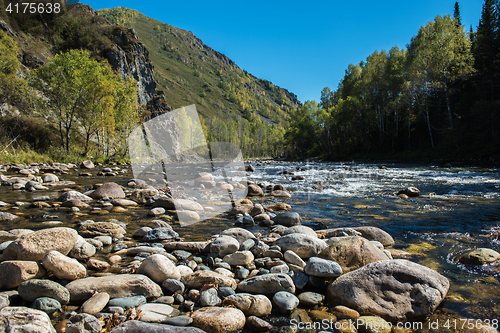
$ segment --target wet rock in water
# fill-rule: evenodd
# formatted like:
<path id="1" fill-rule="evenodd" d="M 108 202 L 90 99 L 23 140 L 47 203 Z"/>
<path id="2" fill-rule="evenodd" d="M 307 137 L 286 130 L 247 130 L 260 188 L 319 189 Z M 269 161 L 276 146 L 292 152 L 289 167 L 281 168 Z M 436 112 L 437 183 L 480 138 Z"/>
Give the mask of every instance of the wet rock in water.
<path id="1" fill-rule="evenodd" d="M 246 316 L 255 316 L 259 317 L 266 316 L 270 314 L 272 310 L 272 304 L 268 297 L 264 295 L 254 295 L 246 293 L 238 293 L 226 297 L 225 300 L 229 300 L 231 304 L 235 306 L 242 311 L 243 311 Z"/>
<path id="2" fill-rule="evenodd" d="M 110 236 L 119 238 L 123 238 L 126 232 L 120 224 L 112 222 L 92 222 L 83 224 L 79 227 L 78 232 L 81 236 L 86 237 L 106 236 Z"/>
<path id="3" fill-rule="evenodd" d="M 224 256 L 223 261 L 229 263 L 229 264 L 234 266 L 238 265 L 245 266 L 251 263 L 254 259 L 254 255 L 249 251 L 238 251 Z"/>
<path id="4" fill-rule="evenodd" d="M 210 245 L 210 251 L 214 253 L 217 253 L 219 257 L 222 257 L 228 254 L 238 251 L 240 245 L 238 241 L 234 238 L 230 236 L 221 236 L 214 239 Z"/>
<path id="5" fill-rule="evenodd" d="M 249 316 L 246 321 L 246 327 L 250 329 L 251 330 L 259 332 L 266 332 L 272 329 L 272 325 L 266 321 L 256 316 Z"/>
<path id="6" fill-rule="evenodd" d="M 150 323 L 134 320 L 129 320 L 117 326 L 111 330 L 111 333 L 204 333 L 204 331 L 194 327 L 180 327 L 172 326 L 164 324 Z M 172 318 L 168 320 L 172 320 Z"/>
<path id="7" fill-rule="evenodd" d="M 138 203 L 139 204 L 145 204 L 148 200 L 149 199 L 159 194 L 159 191 L 153 188 L 149 188 L 145 189 L 138 189 L 133 192 L 130 196 L 130 200 L 132 200 Z"/>
<path id="8" fill-rule="evenodd" d="M 289 292 L 283 291 L 278 291 L 280 292 L 275 293 L 273 297 L 273 301 L 277 306 L 280 311 L 284 313 L 289 313 L 296 309 L 299 304 L 299 299 L 293 294 Z"/>
<path id="9" fill-rule="evenodd" d="M 252 217 L 254 217 L 258 215 L 266 213 L 264 207 L 260 204 L 255 204 L 254 206 L 249 213 Z"/>
<path id="10" fill-rule="evenodd" d="M 90 197 L 84 194 L 77 191 L 67 191 L 58 198 L 58 201 L 64 201 L 62 202 L 68 201 L 77 200 L 81 202 L 89 202 L 94 200 Z"/>
<path id="11" fill-rule="evenodd" d="M 143 240 L 149 242 L 175 238 L 179 236 L 177 232 L 176 232 L 170 228 L 160 227 L 161 228 L 156 228 L 146 232 L 147 233 L 143 236 Z"/>
<path id="12" fill-rule="evenodd" d="M 302 234 L 295 233 L 281 237 L 272 244 L 278 245 L 282 251 L 290 250 L 296 253 L 300 258 L 304 259 L 308 259 L 311 257 L 316 256 L 328 246 L 323 240 L 317 238 Z"/>
<path id="13" fill-rule="evenodd" d="M 313 292 L 304 292 L 300 294 L 299 293 L 298 298 L 299 300 L 301 305 L 305 307 L 313 307 L 320 304 L 323 300 L 324 300 L 325 296 L 321 294 Z"/>
<path id="14" fill-rule="evenodd" d="M 13 221 L 19 219 L 20 217 L 16 215 L 6 212 L 0 212 L 0 221 Z"/>
<path id="15" fill-rule="evenodd" d="M 91 169 L 93 169 L 95 167 L 92 161 L 88 160 L 85 160 L 87 161 L 83 161 L 80 165 L 80 168 Z"/>
<path id="16" fill-rule="evenodd" d="M 287 291 L 293 293 L 295 292 L 295 286 L 292 279 L 289 275 L 285 274 L 277 273 L 269 273 L 271 274 L 260 275 L 250 278 L 240 282 L 237 289 L 240 292 L 246 293 L 261 294 L 273 294 L 279 291 Z"/>
<path id="17" fill-rule="evenodd" d="M 18 287 L 22 282 L 32 279 L 41 279 L 46 273 L 46 269 L 38 263 L 34 261 L 5 261 L 0 264 L 0 284 L 3 288 L 8 289 L 14 289 Z"/>
<path id="18" fill-rule="evenodd" d="M 157 208 L 153 208 L 148 212 L 148 216 L 158 216 L 164 214 L 165 214 L 166 210 L 164 208 L 160 207 L 155 207 Z"/>
<path id="19" fill-rule="evenodd" d="M 241 310 L 233 308 L 210 307 L 204 308 L 194 311 L 191 316 L 193 319 L 192 325 L 201 329 L 209 333 L 228 333 L 238 331 L 242 329 L 246 323 L 246 319 L 244 314 Z"/>
<path id="20" fill-rule="evenodd" d="M 167 304 L 155 303 L 150 303 L 139 306 L 137 309 L 141 311 L 142 313 L 140 320 L 146 322 L 157 323 L 161 323 L 170 317 L 177 316 L 180 312 L 176 309 Z"/>
<path id="21" fill-rule="evenodd" d="M 384 247 L 390 247 L 395 245 L 395 242 L 391 235 L 381 229 L 376 227 L 367 226 L 365 227 L 358 227 L 352 228 L 355 230 L 361 233 L 361 236 L 371 241 L 371 240 L 380 242 Z"/>
<path id="22" fill-rule="evenodd" d="M 311 236 L 311 237 L 318 238 L 317 234 L 312 228 L 305 226 L 301 225 L 297 225 L 286 229 L 281 235 L 283 236 L 294 233 L 299 233 Z"/>
<path id="23" fill-rule="evenodd" d="M 83 303 L 80 310 L 81 312 L 89 314 L 94 315 L 100 312 L 105 308 L 108 303 L 110 299 L 109 294 L 102 292 L 101 293 L 97 293 L 93 295 L 93 296 Z"/>
<path id="24" fill-rule="evenodd" d="M 391 333 L 392 329 L 392 325 L 383 319 L 379 317 L 373 316 L 361 316 L 356 319 L 356 325 L 358 332 L 379 333 Z"/>
<path id="25" fill-rule="evenodd" d="M 67 288 L 56 282 L 50 280 L 32 279 L 20 284 L 18 288 L 18 292 L 21 297 L 26 301 L 34 301 L 40 297 L 49 297 L 57 300 L 62 304 L 67 304 L 70 299 L 70 294 Z"/>
<path id="26" fill-rule="evenodd" d="M 59 182 L 59 178 L 55 175 L 50 173 L 45 173 L 47 174 L 42 175 L 42 178 L 44 183 L 48 183 Z"/>
<path id="27" fill-rule="evenodd" d="M 164 244 L 164 246 L 165 250 L 169 251 L 178 250 L 183 250 L 195 253 L 201 252 L 211 243 L 204 241 L 201 242 L 169 242 Z"/>
<path id="28" fill-rule="evenodd" d="M 270 193 L 270 196 L 279 197 L 291 198 L 291 194 L 287 191 L 279 190 L 275 190 Z"/>
<path id="29" fill-rule="evenodd" d="M 154 229 L 150 228 L 151 227 L 141 227 L 134 232 L 132 236 L 134 238 L 143 238 L 146 234 L 148 232 Z"/>
<path id="30" fill-rule="evenodd" d="M 200 293 L 199 304 L 200 302 L 201 307 L 214 306 L 218 305 L 221 301 L 218 295 L 217 289 L 213 288 L 210 288 Z"/>
<path id="31" fill-rule="evenodd" d="M 357 311 L 347 307 L 345 306 L 340 305 L 333 307 L 331 311 L 338 319 L 355 319 L 359 317 L 361 315 Z"/>
<path id="32" fill-rule="evenodd" d="M 249 184 L 248 187 L 248 196 L 264 196 L 264 193 L 261 187 L 255 184 Z"/>
<path id="33" fill-rule="evenodd" d="M 342 275 L 342 269 L 339 264 L 334 261 L 329 260 L 316 257 L 310 257 L 304 269 L 304 272 L 309 275 L 329 279 Z"/>
<path id="34" fill-rule="evenodd" d="M 47 252 L 54 250 L 66 255 L 72 250 L 78 239 L 78 234 L 74 229 L 62 227 L 56 227 L 36 231 L 32 233 L 26 234 L 21 237 L 9 245 L 4 251 L 2 255 L 2 260 L 22 260 L 41 261 Z"/>
<path id="35" fill-rule="evenodd" d="M 73 281 L 66 285 L 71 295 L 71 300 L 76 302 L 80 301 L 84 301 L 88 299 L 96 292 L 105 292 L 109 294 L 111 298 L 127 297 L 139 295 L 143 295 L 147 298 L 152 297 L 160 297 L 162 294 L 161 287 L 155 283 L 145 275 L 137 274 L 119 274 L 117 275 L 99 277 L 89 277 Z"/>
<path id="36" fill-rule="evenodd" d="M 184 210 L 177 210 L 176 213 L 176 219 L 182 223 L 186 223 L 193 222 L 200 220 L 200 217 L 198 213 L 194 211 Z"/>
<path id="37" fill-rule="evenodd" d="M 69 200 L 63 201 L 62 206 L 65 207 L 69 207 L 74 208 L 72 207 L 81 208 L 86 208 L 90 207 L 88 204 L 80 200 L 76 199 L 71 199 Z"/>
<path id="38" fill-rule="evenodd" d="M 245 166 L 244 167 L 246 172 L 255 172 L 255 167 L 249 164 L 245 164 Z"/>
<path id="39" fill-rule="evenodd" d="M 268 207 L 273 211 L 282 211 L 282 210 L 286 211 L 290 211 L 292 208 L 289 204 L 281 203 Z"/>
<path id="40" fill-rule="evenodd" d="M 253 208 L 254 207 L 253 204 L 240 204 L 235 207 L 232 208 L 228 213 L 233 216 L 236 215 L 240 214 L 242 215 L 249 214 Z"/>
<path id="41" fill-rule="evenodd" d="M 255 237 L 253 233 L 245 229 L 241 228 L 230 228 L 223 231 L 222 231 L 221 235 L 224 236 L 228 236 L 232 237 L 237 240 L 240 244 L 247 240 Z"/>
<path id="42" fill-rule="evenodd" d="M 137 271 L 138 274 L 143 274 L 147 276 L 157 283 L 160 284 L 165 280 L 170 278 L 175 279 L 180 279 L 180 274 L 177 268 L 173 262 L 168 258 L 164 255 L 160 254 L 153 254 L 142 261 L 142 262 Z"/>
<path id="43" fill-rule="evenodd" d="M 147 303 L 147 298 L 142 295 L 138 295 L 136 296 L 126 297 L 122 297 L 110 299 L 109 303 L 107 304 L 110 306 L 120 307 L 126 310 L 131 308 L 135 308 L 145 304 Z"/>
<path id="44" fill-rule="evenodd" d="M 52 273 L 58 278 L 62 280 L 74 280 L 86 277 L 86 268 L 80 263 L 75 259 L 70 258 L 64 255 L 57 251 L 49 251 L 44 257 L 42 261 L 44 266 L 48 271 Z"/>
<path id="45" fill-rule="evenodd" d="M 302 220 L 299 214 L 295 212 L 286 212 L 277 215 L 273 218 L 274 224 L 279 224 L 287 227 L 291 227 L 293 226 L 302 224 Z"/>
<path id="46" fill-rule="evenodd" d="M 74 316 L 70 318 L 66 326 L 65 333 L 97 333 L 101 332 L 102 328 L 101 324 L 98 319 L 94 316 L 89 314 L 82 313 Z"/>
<path id="47" fill-rule="evenodd" d="M 49 317 L 45 312 L 38 310 L 25 307 L 5 307 L 0 312 L 0 332 L 25 332 L 48 333 L 56 333 L 56 331 L 52 325 Z"/>
<path id="48" fill-rule="evenodd" d="M 199 211 L 204 211 L 203 207 L 198 203 L 194 201 L 186 199 L 173 199 L 169 197 L 165 196 L 161 196 L 156 198 L 152 206 L 154 208 L 161 207 L 167 210 L 178 210 Z"/>
<path id="49" fill-rule="evenodd" d="M 500 253 L 491 249 L 485 248 L 479 248 L 468 252 L 462 255 L 459 259 L 460 262 L 465 264 L 480 265 L 489 264 L 500 260 Z"/>
<path id="50" fill-rule="evenodd" d="M 152 229 L 158 228 L 162 227 L 167 228 L 173 229 L 172 228 L 168 223 L 168 222 L 160 220 L 152 220 L 147 223 L 145 227 L 148 227 Z"/>
<path id="51" fill-rule="evenodd" d="M 405 195 L 411 198 L 420 196 L 420 191 L 418 188 L 414 187 L 408 187 L 408 188 L 401 190 L 397 192 L 397 195 Z"/>
<path id="52" fill-rule="evenodd" d="M 183 293 L 185 291 L 185 287 L 183 283 L 177 279 L 167 278 L 162 282 L 162 286 L 168 293 L 173 294 L 177 292 Z"/>
<path id="53" fill-rule="evenodd" d="M 115 206 L 129 207 L 133 207 L 138 205 L 138 203 L 132 200 L 124 199 L 114 199 L 110 202 Z"/>
<path id="54" fill-rule="evenodd" d="M 334 261 L 342 267 L 342 271 L 345 273 L 352 271 L 370 263 L 382 260 L 387 260 L 389 259 L 385 253 L 368 240 L 362 237 L 352 236 L 354 237 L 345 237 L 339 238 L 339 240 L 331 244 L 318 255 L 318 257 Z"/>
<path id="55" fill-rule="evenodd" d="M 431 314 L 444 299 L 449 289 L 449 280 L 433 270 L 421 265 L 402 259 L 373 262 L 354 271 L 342 275 L 328 286 L 327 295 L 331 303 L 344 305 L 354 309 L 363 315 L 377 315 L 390 321 L 407 320 L 415 320 Z"/>
<path id="56" fill-rule="evenodd" d="M 109 182 L 104 184 L 100 186 L 92 192 L 89 196 L 94 199 L 99 200 L 104 199 L 102 198 L 117 199 L 123 199 L 125 198 L 125 194 L 122 189 L 121 186 L 113 182 Z"/>
<path id="57" fill-rule="evenodd" d="M 61 309 L 61 303 L 56 300 L 52 298 L 46 297 L 40 297 L 42 298 L 37 298 L 34 302 L 32 306 L 32 308 L 42 311 L 50 315 L 57 311 Z"/>
<path id="58" fill-rule="evenodd" d="M 180 280 L 187 288 L 192 289 L 199 289 L 207 284 L 215 284 L 221 287 L 231 287 L 232 289 L 236 289 L 237 285 L 234 279 L 212 271 L 206 270 L 201 270 L 193 273 L 189 275 L 182 276 Z"/>
<path id="59" fill-rule="evenodd" d="M 255 222 L 262 222 L 262 224 L 266 224 L 266 221 L 270 221 L 271 217 L 267 214 L 258 214 L 253 217 Z"/>

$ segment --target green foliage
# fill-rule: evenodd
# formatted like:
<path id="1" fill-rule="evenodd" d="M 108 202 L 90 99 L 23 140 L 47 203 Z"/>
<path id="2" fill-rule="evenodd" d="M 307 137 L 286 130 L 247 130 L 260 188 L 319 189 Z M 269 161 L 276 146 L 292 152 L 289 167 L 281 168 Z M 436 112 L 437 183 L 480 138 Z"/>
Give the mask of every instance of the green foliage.
<path id="1" fill-rule="evenodd" d="M 136 89 L 134 82 L 130 80 L 123 82 L 120 76 L 113 73 L 108 63 L 101 63 L 91 58 L 89 51 L 77 50 L 72 50 L 68 52 L 56 55 L 49 65 L 33 71 L 33 85 L 47 97 L 45 108 L 47 116 L 58 127 L 61 141 L 68 153 L 70 149 L 72 133 L 76 126 L 83 128 L 85 132 L 85 154 L 89 149 L 89 145 L 93 136 L 97 141 L 99 149 L 108 149 L 115 144 L 112 140 L 116 129 L 125 134 L 129 133 L 132 124 L 137 122 L 137 107 L 135 103 Z"/>
<path id="2" fill-rule="evenodd" d="M 17 45 L 12 38 L 2 31 L 0 29 L 0 104 L 7 102 L 13 104 L 19 104 L 27 99 L 26 81 L 18 77 L 19 67 L 20 67 L 17 58 L 19 51 Z"/>
<path id="3" fill-rule="evenodd" d="M 474 37 L 474 47 L 469 36 L 460 23 L 460 12 L 456 4 L 454 18 L 437 16 L 435 20 L 422 27 L 405 50 L 395 47 L 388 51 L 375 52 L 357 65 L 350 64 L 336 92 L 326 88 L 321 92 L 320 110 L 314 103 L 308 102 L 294 114 L 285 135 L 289 155 L 297 157 L 318 156 L 344 158 L 361 154 L 365 156 L 387 156 L 394 153 L 405 154 L 412 151 L 425 151 L 429 156 L 437 153 L 428 150 L 436 148 L 452 156 L 457 152 L 474 156 L 499 153 L 498 127 L 500 104 L 498 86 L 499 30 L 494 28 L 499 23 L 493 0 L 486 0 L 480 27 Z M 476 90 L 475 85 L 483 88 Z M 482 78 L 479 83 L 475 78 Z"/>

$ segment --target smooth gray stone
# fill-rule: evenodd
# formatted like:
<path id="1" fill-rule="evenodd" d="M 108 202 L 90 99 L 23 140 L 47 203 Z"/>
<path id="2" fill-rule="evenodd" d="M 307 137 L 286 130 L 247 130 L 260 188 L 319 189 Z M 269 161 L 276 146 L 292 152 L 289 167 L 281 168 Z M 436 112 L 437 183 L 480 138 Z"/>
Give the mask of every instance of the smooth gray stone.
<path id="1" fill-rule="evenodd" d="M 309 278 L 307 275 L 300 271 L 296 271 L 292 279 L 297 289 L 303 289 L 307 284 L 309 280 Z"/>
<path id="2" fill-rule="evenodd" d="M 294 310 L 299 304 L 299 299 L 293 294 L 289 292 L 283 291 L 279 291 L 281 292 L 278 292 L 273 296 L 273 300 L 281 312 L 288 313 Z"/>
<path id="3" fill-rule="evenodd" d="M 221 301 L 218 295 L 217 289 L 213 288 L 209 288 L 201 293 L 200 297 L 199 302 L 202 307 L 210 306 L 214 306 L 218 304 Z"/>
<path id="4" fill-rule="evenodd" d="M 103 329 L 99 321 L 95 316 L 83 313 L 77 315 L 70 318 L 66 326 L 65 333 L 98 333 Z"/>
<path id="5" fill-rule="evenodd" d="M 118 314 L 123 314 L 125 311 L 123 307 L 117 306 L 109 306 L 108 308 L 107 306 L 107 311 L 110 311 L 108 312 L 113 313 L 118 312 Z"/>
<path id="6" fill-rule="evenodd" d="M 250 273 L 251 272 L 247 269 L 245 268 L 241 268 L 236 271 L 235 276 L 236 278 L 242 280 L 248 277 Z"/>
<path id="7" fill-rule="evenodd" d="M 180 260 L 184 261 L 188 259 L 191 255 L 192 257 L 192 253 L 184 250 L 176 250 L 172 252 L 173 255 Z"/>
<path id="8" fill-rule="evenodd" d="M 287 227 L 291 227 L 295 225 L 299 225 L 302 224 L 302 220 L 299 214 L 295 212 L 287 212 L 279 214 L 273 218 L 274 224 L 279 224 L 283 225 Z"/>
<path id="9" fill-rule="evenodd" d="M 175 238 L 179 236 L 178 233 L 171 229 L 163 227 L 159 227 L 161 228 L 156 228 L 150 231 L 149 231 L 144 235 L 143 240 L 148 242 L 162 240 Z"/>
<path id="10" fill-rule="evenodd" d="M 147 303 L 147 300 L 145 296 L 140 295 L 138 296 L 134 296 L 122 298 L 115 298 L 110 300 L 108 304 L 108 306 L 119 306 L 125 309 L 126 310 L 130 308 L 137 307 L 139 306 Z"/>
<path id="11" fill-rule="evenodd" d="M 183 293 L 185 289 L 185 288 L 184 284 L 180 281 L 175 279 L 169 278 L 165 280 L 164 280 L 162 284 L 162 287 L 167 291 L 172 294 L 176 293 L 177 292 Z"/>
<path id="12" fill-rule="evenodd" d="M 298 299 L 299 299 L 301 305 L 307 307 L 312 307 L 319 304 L 324 300 L 325 296 L 321 294 L 313 292 L 305 292 L 298 295 Z"/>
<path id="13" fill-rule="evenodd" d="M 220 287 L 218 293 L 219 297 L 224 298 L 231 295 L 235 294 L 235 290 L 230 287 Z"/>
<path id="14" fill-rule="evenodd" d="M 49 315 L 55 312 L 60 309 L 61 309 L 61 305 L 60 302 L 52 298 L 46 297 L 40 297 L 42 298 L 37 298 L 34 302 L 32 306 L 35 309 L 40 310 L 48 314 Z"/>
<path id="15" fill-rule="evenodd" d="M 190 325 L 193 321 L 194 320 L 190 317 L 182 315 L 183 316 L 178 316 L 170 318 L 166 319 L 168 320 L 163 321 L 163 324 L 165 324 L 177 326 L 185 326 Z"/>
<path id="16" fill-rule="evenodd" d="M 131 320 L 123 323 L 112 329 L 110 333 L 206 333 L 202 330 L 194 327 L 181 327 L 163 324 L 147 323 L 135 320 Z"/>
<path id="17" fill-rule="evenodd" d="M 175 300 L 176 299 L 172 296 L 162 296 L 154 301 L 154 303 L 160 303 L 170 305 L 174 304 Z"/>
<path id="18" fill-rule="evenodd" d="M 304 272 L 309 275 L 318 277 L 327 278 L 332 278 L 340 276 L 342 273 L 342 269 L 340 265 L 334 261 L 320 258 L 316 257 L 310 257 L 304 269 Z"/>
<path id="19" fill-rule="evenodd" d="M 241 244 L 239 250 L 242 251 L 250 250 L 255 244 L 255 241 L 252 239 L 247 239 Z"/>
<path id="20" fill-rule="evenodd" d="M 70 292 L 65 287 L 60 284 L 50 280 L 32 279 L 19 284 L 21 285 L 18 288 L 19 295 L 26 301 L 34 301 L 38 298 L 43 297 L 49 297 L 57 300 L 62 304 L 67 304 L 70 299 Z"/>

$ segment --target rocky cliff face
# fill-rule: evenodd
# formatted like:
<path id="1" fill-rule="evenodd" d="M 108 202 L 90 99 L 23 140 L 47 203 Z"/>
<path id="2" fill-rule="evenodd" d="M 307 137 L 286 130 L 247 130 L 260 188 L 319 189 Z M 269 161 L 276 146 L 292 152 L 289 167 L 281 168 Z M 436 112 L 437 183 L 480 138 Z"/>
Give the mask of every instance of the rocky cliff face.
<path id="1" fill-rule="evenodd" d="M 116 27 L 112 32 L 118 44 L 113 44 L 110 50 L 106 52 L 106 56 L 111 66 L 121 74 L 123 78 L 133 77 L 138 83 L 138 99 L 141 104 L 147 104 L 154 98 L 156 90 L 156 83 L 154 79 L 154 69 L 149 56 L 149 52 L 145 46 L 138 39 L 133 29 L 125 29 L 122 27 Z"/>

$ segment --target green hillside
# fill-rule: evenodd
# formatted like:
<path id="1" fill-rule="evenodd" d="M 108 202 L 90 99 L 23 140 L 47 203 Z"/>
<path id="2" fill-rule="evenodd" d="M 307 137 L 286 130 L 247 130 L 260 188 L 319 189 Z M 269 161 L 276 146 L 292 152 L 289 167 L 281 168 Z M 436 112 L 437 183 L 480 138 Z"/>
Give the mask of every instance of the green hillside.
<path id="1" fill-rule="evenodd" d="M 272 151 L 282 146 L 275 139 L 281 138 L 285 127 L 290 117 L 291 110 L 301 106 L 295 95 L 266 80 L 257 78 L 240 68 L 227 57 L 206 45 L 191 32 L 179 29 L 146 16 L 134 10 L 119 7 L 112 9 L 105 9 L 96 11 L 112 23 L 132 28 L 140 39 L 147 47 L 150 53 L 150 57 L 155 69 L 155 78 L 158 82 L 157 88 L 165 92 L 168 103 L 173 109 L 195 103 L 206 125 L 209 139 L 213 141 L 230 141 L 240 144 L 247 155 L 257 156 L 264 154 L 277 155 L 280 151 Z"/>

